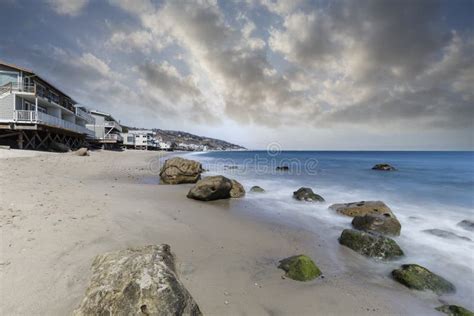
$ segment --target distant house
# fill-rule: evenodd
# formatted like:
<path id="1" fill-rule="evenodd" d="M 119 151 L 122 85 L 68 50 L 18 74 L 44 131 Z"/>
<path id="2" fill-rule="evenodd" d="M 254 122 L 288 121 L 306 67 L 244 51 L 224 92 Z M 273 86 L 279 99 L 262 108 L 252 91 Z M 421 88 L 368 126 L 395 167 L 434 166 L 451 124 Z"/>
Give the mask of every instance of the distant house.
<path id="1" fill-rule="evenodd" d="M 94 122 L 90 124 L 86 124 L 86 127 L 94 134 L 95 142 L 103 146 L 102 147 L 107 149 L 116 147 L 120 147 L 123 142 L 123 139 L 121 135 L 122 127 L 119 122 L 110 114 L 96 110 L 89 111 L 94 119 Z"/>
<path id="2" fill-rule="evenodd" d="M 77 106 L 77 102 L 62 91 L 32 71 L 21 67 L 0 61 L 0 143 L 11 145 L 23 149 L 48 149 L 53 142 L 62 143 L 72 148 L 81 146 L 87 137 L 92 138 L 95 134 L 86 128 L 86 124 L 94 124 L 94 119 L 88 111 Z"/>
<path id="3" fill-rule="evenodd" d="M 158 147 L 157 141 L 155 139 L 156 133 L 152 131 L 148 130 L 130 130 L 126 133 L 122 133 L 121 135 L 123 139 L 123 143 L 124 147 L 132 149 L 151 150 L 156 150 Z"/>

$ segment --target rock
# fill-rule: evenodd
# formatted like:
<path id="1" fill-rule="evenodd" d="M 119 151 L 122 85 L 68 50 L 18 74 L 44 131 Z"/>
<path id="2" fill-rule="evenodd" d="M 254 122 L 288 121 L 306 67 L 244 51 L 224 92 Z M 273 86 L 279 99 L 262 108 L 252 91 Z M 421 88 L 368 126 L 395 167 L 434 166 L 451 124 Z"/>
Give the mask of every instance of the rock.
<path id="1" fill-rule="evenodd" d="M 77 316 L 90 315 L 202 315 L 198 306 L 176 275 L 174 258 L 168 245 L 162 244 L 129 249 L 106 253 L 95 258 L 92 265 L 92 276 L 84 298 L 80 306 L 73 314 Z"/>
<path id="2" fill-rule="evenodd" d="M 449 305 L 445 304 L 447 305 L 443 305 L 436 308 L 435 309 L 448 315 L 449 316 L 474 316 L 474 313 L 460 306 L 454 305 Z"/>
<path id="3" fill-rule="evenodd" d="M 387 235 L 400 236 L 401 225 L 397 218 L 385 215 L 373 214 L 367 214 L 363 216 L 357 216 L 352 220 L 352 224 L 355 229 L 366 231 L 372 231 L 377 232 L 381 234 Z"/>
<path id="4" fill-rule="evenodd" d="M 278 267 L 286 272 L 285 276 L 294 280 L 303 281 L 308 281 L 312 280 L 321 275 L 321 271 L 310 258 L 305 255 L 297 255 L 282 260 L 278 263 L 280 263 Z"/>
<path id="5" fill-rule="evenodd" d="M 339 239 L 339 243 L 359 253 L 369 257 L 386 260 L 396 258 L 404 255 L 404 254 L 400 247 L 393 239 L 371 232 L 364 232 L 351 229 L 345 229 L 342 233 Z"/>
<path id="6" fill-rule="evenodd" d="M 277 166 L 276 169 L 278 171 L 289 171 L 289 167 L 287 166 Z"/>
<path id="7" fill-rule="evenodd" d="M 441 277 L 433 273 L 427 269 L 423 267 L 416 264 L 406 264 L 401 266 L 401 268 L 392 271 L 392 275 L 395 280 L 411 289 L 420 290 L 430 290 L 438 294 L 454 292 L 455 288 L 453 284 Z"/>
<path id="8" fill-rule="evenodd" d="M 396 171 L 397 169 L 392 166 L 388 164 L 382 163 L 384 164 L 377 164 L 371 168 L 374 170 L 387 171 Z"/>
<path id="9" fill-rule="evenodd" d="M 244 194 L 246 193 L 244 187 L 239 182 L 235 180 L 231 180 L 232 184 L 232 187 L 230 193 L 230 197 L 233 198 L 240 198 L 246 195 Z"/>
<path id="10" fill-rule="evenodd" d="M 206 177 L 196 183 L 194 187 L 190 189 L 187 197 L 190 198 L 203 201 L 208 201 L 222 199 L 227 199 L 231 197 L 231 192 L 233 185 L 232 180 L 229 179 L 223 176 L 212 176 L 210 177 Z"/>
<path id="11" fill-rule="evenodd" d="M 69 152 L 70 150 L 70 148 L 66 145 L 58 142 L 52 141 L 51 140 L 49 147 L 50 150 L 56 152 Z"/>
<path id="12" fill-rule="evenodd" d="M 466 230 L 470 231 L 474 231 L 474 221 L 470 220 L 462 220 L 462 221 L 457 224 L 457 225 Z"/>
<path id="13" fill-rule="evenodd" d="M 441 238 L 450 239 L 454 239 L 452 240 L 459 239 L 469 241 L 471 241 L 471 239 L 467 237 L 464 236 L 460 236 L 454 233 L 447 231 L 439 229 L 426 229 L 428 230 L 423 230 L 423 232 L 431 234 Z"/>
<path id="14" fill-rule="evenodd" d="M 230 169 L 230 170 L 234 169 L 238 169 L 238 166 L 236 165 L 224 165 L 225 170 L 226 169 Z"/>
<path id="15" fill-rule="evenodd" d="M 88 148 L 83 147 L 79 149 L 74 152 L 75 155 L 80 156 L 89 156 L 89 153 Z"/>
<path id="16" fill-rule="evenodd" d="M 315 194 L 311 188 L 304 187 L 300 187 L 297 191 L 293 192 L 293 197 L 298 200 L 302 201 L 302 200 L 307 201 L 314 202 L 312 201 L 325 202 L 324 198 L 317 194 Z"/>
<path id="17" fill-rule="evenodd" d="M 358 202 L 354 202 L 341 204 L 332 204 L 329 208 L 338 212 L 345 215 L 353 217 L 358 216 L 363 216 L 369 214 L 375 214 L 386 215 L 390 217 L 395 217 L 391 210 L 384 202 L 380 201 L 362 201 Z"/>
<path id="18" fill-rule="evenodd" d="M 171 184 L 195 183 L 201 178 L 201 174 L 203 170 L 201 163 L 193 160 L 184 159 L 180 157 L 177 157 L 166 160 L 160 172 L 160 176 L 162 183 Z"/>
<path id="19" fill-rule="evenodd" d="M 250 192 L 261 193 L 265 192 L 266 191 L 262 188 L 258 186 L 253 186 L 252 188 L 251 186 Z"/>

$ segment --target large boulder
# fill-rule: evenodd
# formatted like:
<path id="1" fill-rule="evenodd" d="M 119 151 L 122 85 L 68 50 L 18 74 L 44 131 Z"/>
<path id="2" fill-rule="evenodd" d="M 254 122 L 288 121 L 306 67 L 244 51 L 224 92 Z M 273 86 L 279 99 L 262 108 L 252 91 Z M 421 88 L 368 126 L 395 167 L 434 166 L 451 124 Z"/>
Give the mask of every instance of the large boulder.
<path id="1" fill-rule="evenodd" d="M 293 192 L 293 197 L 298 200 L 303 201 L 315 202 L 315 201 L 319 202 L 323 202 L 325 201 L 323 197 L 317 194 L 315 194 L 311 188 L 304 187 L 300 187 L 297 191 Z"/>
<path id="2" fill-rule="evenodd" d="M 190 294 L 178 278 L 175 269 L 175 262 L 168 245 L 162 244 L 129 249 L 107 253 L 96 257 L 92 265 L 92 276 L 84 298 L 79 308 L 73 312 L 77 316 L 88 315 L 202 315 L 198 306 Z"/>
<path id="3" fill-rule="evenodd" d="M 359 202 L 355 202 L 339 204 L 332 204 L 329 208 L 341 214 L 353 217 L 358 216 L 363 216 L 369 214 L 376 214 L 385 215 L 391 217 L 395 217 L 391 210 L 384 202 L 380 201 L 361 201 Z"/>
<path id="4" fill-rule="evenodd" d="M 251 186 L 250 192 L 259 193 L 264 193 L 265 191 L 264 189 L 259 186 L 253 186 L 252 188 Z"/>
<path id="5" fill-rule="evenodd" d="M 462 221 L 457 224 L 457 225 L 466 230 L 470 231 L 474 231 L 474 221 L 470 220 L 462 220 Z"/>
<path id="6" fill-rule="evenodd" d="M 236 198 L 241 197 L 245 195 L 245 191 L 242 185 L 236 181 L 227 178 L 223 176 L 213 176 L 209 177 L 206 177 L 196 183 L 193 188 L 191 188 L 187 196 L 189 198 L 204 201 L 209 201 L 221 199 Z"/>
<path id="7" fill-rule="evenodd" d="M 62 152 L 60 153 L 69 152 L 70 150 L 70 148 L 66 145 L 65 144 L 54 141 L 51 141 L 49 145 L 49 150 L 56 152 Z"/>
<path id="8" fill-rule="evenodd" d="M 427 230 L 423 230 L 423 232 L 442 238 L 446 239 L 471 241 L 471 239 L 467 237 L 458 235 L 452 232 L 440 229 L 425 229 Z"/>
<path id="9" fill-rule="evenodd" d="M 387 260 L 396 258 L 404 255 L 404 254 L 400 247 L 393 239 L 371 232 L 366 232 L 350 229 L 345 229 L 342 233 L 339 239 L 339 243 L 363 255 L 374 258 Z"/>
<path id="10" fill-rule="evenodd" d="M 278 263 L 280 263 L 278 267 L 286 272 L 286 276 L 294 280 L 303 281 L 309 281 L 321 275 L 321 271 L 309 257 L 305 255 L 297 255 L 282 260 Z"/>
<path id="11" fill-rule="evenodd" d="M 352 220 L 352 224 L 355 229 L 366 231 L 372 231 L 377 232 L 381 234 L 387 235 L 400 236 L 401 225 L 397 218 L 385 215 L 373 214 L 367 214 L 363 216 L 357 216 Z"/>
<path id="12" fill-rule="evenodd" d="M 457 305 L 446 305 L 448 304 L 437 307 L 436 310 L 437 310 L 448 315 L 449 316 L 474 316 L 474 313 L 467 309 Z"/>
<path id="13" fill-rule="evenodd" d="M 83 147 L 81 148 L 80 148 L 74 152 L 75 155 L 80 156 L 89 156 L 89 152 L 88 148 Z"/>
<path id="14" fill-rule="evenodd" d="M 420 290 L 430 290 L 438 294 L 449 293 L 456 291 L 454 285 L 440 276 L 435 274 L 427 269 L 419 265 L 415 264 L 404 264 L 398 269 L 392 270 L 392 276 L 395 280 L 411 289 Z"/>
<path id="15" fill-rule="evenodd" d="M 232 183 L 232 187 L 230 193 L 230 197 L 233 198 L 240 198 L 244 196 L 245 196 L 245 190 L 242 184 L 241 184 L 237 181 L 232 179 L 231 181 Z"/>
<path id="16" fill-rule="evenodd" d="M 165 161 L 164 165 L 161 169 L 160 174 L 161 182 L 167 184 L 195 183 L 201 178 L 201 174 L 203 171 L 201 163 L 197 162 L 197 161 L 185 159 L 180 157 L 175 157 Z"/>
<path id="17" fill-rule="evenodd" d="M 377 164 L 372 167 L 373 170 L 388 171 L 395 171 L 396 169 L 396 168 L 388 164 L 384 163 L 380 164 Z"/>

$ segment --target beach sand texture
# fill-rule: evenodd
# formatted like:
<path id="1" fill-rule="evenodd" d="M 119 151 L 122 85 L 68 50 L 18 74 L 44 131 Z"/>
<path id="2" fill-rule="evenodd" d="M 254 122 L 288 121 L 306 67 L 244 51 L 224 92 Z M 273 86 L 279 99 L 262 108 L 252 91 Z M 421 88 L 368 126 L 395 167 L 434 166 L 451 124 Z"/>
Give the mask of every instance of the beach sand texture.
<path id="1" fill-rule="evenodd" d="M 199 202 L 185 198 L 191 185 L 158 185 L 157 157 L 162 154 L 155 152 L 129 151 L 121 152 L 95 151 L 88 157 L 79 157 L 72 154 L 37 153 L 28 155 L 12 150 L 0 150 L 0 223 L 1 237 L 0 274 L 0 315 L 69 315 L 81 302 L 89 280 L 92 260 L 97 254 L 134 246 L 167 243 L 177 258 L 178 270 L 181 279 L 205 315 L 437 315 L 433 308 L 441 304 L 432 299 L 423 299 L 386 277 L 388 285 L 365 282 L 364 277 L 350 272 L 333 273 L 324 242 L 319 246 L 312 233 L 249 215 L 253 210 L 239 214 L 237 201 Z M 299 282 L 282 278 L 283 272 L 277 268 L 278 260 L 303 252 L 313 258 L 323 272 L 324 277 L 310 282 Z"/>

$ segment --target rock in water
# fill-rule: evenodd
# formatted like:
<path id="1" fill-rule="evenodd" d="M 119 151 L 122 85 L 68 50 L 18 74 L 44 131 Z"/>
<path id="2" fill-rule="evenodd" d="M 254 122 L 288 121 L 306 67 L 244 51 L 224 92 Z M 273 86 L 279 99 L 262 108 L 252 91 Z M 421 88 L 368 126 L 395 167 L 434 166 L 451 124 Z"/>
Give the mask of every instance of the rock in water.
<path id="1" fill-rule="evenodd" d="M 312 201 L 325 202 L 324 198 L 317 194 L 315 194 L 311 188 L 304 187 L 300 187 L 297 191 L 293 192 L 293 197 L 298 200 L 302 201 L 302 200 L 307 201 L 314 202 Z"/>
<path id="2" fill-rule="evenodd" d="M 281 260 L 278 267 L 286 272 L 286 276 L 294 280 L 303 281 L 309 281 L 321 275 L 321 271 L 309 257 L 305 255 L 297 255 Z"/>
<path id="3" fill-rule="evenodd" d="M 329 208 L 334 210 L 342 214 L 353 217 L 358 216 L 363 216 L 369 214 L 375 214 L 386 215 L 391 217 L 395 217 L 391 210 L 384 202 L 380 201 L 362 201 L 358 202 L 354 202 L 341 204 L 332 204 Z"/>
<path id="4" fill-rule="evenodd" d="M 66 145 L 58 142 L 52 141 L 51 142 L 49 146 L 49 148 L 51 151 L 58 152 L 69 152 L 70 150 L 70 148 Z"/>
<path id="5" fill-rule="evenodd" d="M 470 231 L 474 231 L 474 221 L 468 220 L 462 220 L 462 221 L 457 224 L 457 225 L 466 230 Z"/>
<path id="6" fill-rule="evenodd" d="M 449 316 L 474 316 L 474 313 L 460 306 L 454 305 L 443 305 L 438 307 L 435 309 L 446 314 Z"/>
<path id="7" fill-rule="evenodd" d="M 244 187 L 239 182 L 235 180 L 231 180 L 232 184 L 232 187 L 230 193 L 230 197 L 233 198 L 240 198 L 246 195 L 244 194 L 246 193 Z"/>
<path id="8" fill-rule="evenodd" d="M 388 164 L 382 163 L 384 164 L 377 164 L 371 168 L 374 170 L 387 171 L 396 171 L 396 168 Z"/>
<path id="9" fill-rule="evenodd" d="M 454 292 L 455 288 L 453 284 L 441 277 L 433 273 L 427 269 L 423 267 L 416 264 L 406 264 L 401 266 L 401 268 L 392 271 L 392 275 L 395 280 L 411 289 L 420 290 L 430 290 L 438 294 L 449 293 Z"/>
<path id="10" fill-rule="evenodd" d="M 454 233 L 447 231 L 439 229 L 426 229 L 428 230 L 423 230 L 423 232 L 431 234 L 441 238 L 450 239 L 458 239 L 462 240 L 471 241 L 471 239 L 467 237 L 463 236 L 460 236 Z"/>
<path id="11" fill-rule="evenodd" d="M 177 157 L 166 160 L 160 172 L 160 176 L 162 183 L 171 184 L 195 183 L 201 178 L 201 174 L 203 171 L 201 163 L 192 160 L 184 159 L 180 157 Z"/>
<path id="12" fill-rule="evenodd" d="M 250 192 L 261 193 L 265 192 L 266 191 L 262 188 L 258 186 L 253 186 L 250 190 Z"/>
<path id="13" fill-rule="evenodd" d="M 129 249 L 107 253 L 97 256 L 92 265 L 92 277 L 84 298 L 79 308 L 73 312 L 75 316 L 89 315 L 202 315 L 198 306 L 176 275 L 174 258 L 168 245 L 162 244 Z"/>
<path id="14" fill-rule="evenodd" d="M 196 183 L 194 187 L 190 190 L 187 196 L 189 198 L 204 201 L 208 201 L 222 199 L 227 199 L 231 197 L 231 190 L 233 185 L 231 180 L 223 176 L 213 176 L 209 177 L 206 177 Z"/>
<path id="15" fill-rule="evenodd" d="M 88 148 L 83 147 L 79 149 L 74 152 L 75 155 L 80 156 L 89 156 L 89 153 Z"/>
<path id="16" fill-rule="evenodd" d="M 397 218 L 384 215 L 372 214 L 366 214 L 368 215 L 354 217 L 352 224 L 355 229 L 366 231 L 372 231 L 377 232 L 381 234 L 387 235 L 400 236 L 401 225 Z"/>
<path id="17" fill-rule="evenodd" d="M 371 232 L 364 232 L 351 229 L 345 229 L 342 233 L 339 239 L 339 243 L 363 255 L 379 259 L 393 259 L 404 255 L 404 254 L 400 247 L 393 239 Z"/>

